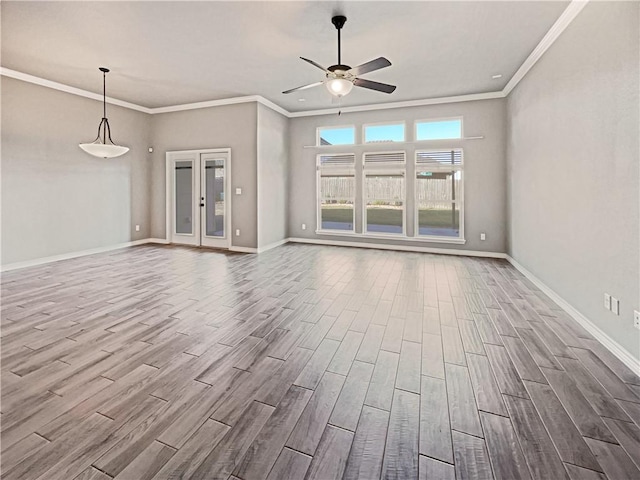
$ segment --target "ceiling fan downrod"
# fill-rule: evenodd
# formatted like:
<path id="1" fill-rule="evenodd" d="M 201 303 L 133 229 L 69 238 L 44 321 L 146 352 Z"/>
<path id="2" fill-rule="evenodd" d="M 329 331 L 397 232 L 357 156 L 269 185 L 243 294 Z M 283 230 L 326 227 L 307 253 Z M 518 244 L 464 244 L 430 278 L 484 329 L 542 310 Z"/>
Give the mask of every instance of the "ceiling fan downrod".
<path id="1" fill-rule="evenodd" d="M 336 28 L 338 32 L 338 65 L 341 65 L 341 30 L 346 22 L 347 18 L 344 16 L 339 15 L 332 17 L 331 21 Z"/>

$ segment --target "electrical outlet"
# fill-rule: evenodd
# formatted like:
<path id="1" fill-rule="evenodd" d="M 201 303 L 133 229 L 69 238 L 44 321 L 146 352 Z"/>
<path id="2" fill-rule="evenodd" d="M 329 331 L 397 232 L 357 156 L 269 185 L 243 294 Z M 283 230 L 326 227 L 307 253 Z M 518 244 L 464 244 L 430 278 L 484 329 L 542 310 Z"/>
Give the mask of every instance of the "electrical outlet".
<path id="1" fill-rule="evenodd" d="M 238 229 L 237 228 L 235 232 L 236 236 L 240 236 L 240 230 Z"/>
<path id="2" fill-rule="evenodd" d="M 609 294 L 605 293 L 604 296 L 604 308 L 608 310 L 611 310 L 611 297 Z"/>
<path id="3" fill-rule="evenodd" d="M 634 311 L 634 327 L 640 330 L 640 311 Z"/>
<path id="4" fill-rule="evenodd" d="M 306 224 L 303 223 L 301 227 L 303 229 L 301 230 L 306 230 Z"/>
<path id="5" fill-rule="evenodd" d="M 480 235 L 480 239 L 481 241 L 485 241 L 486 239 L 486 235 L 485 233 L 481 233 Z"/>
<path id="6" fill-rule="evenodd" d="M 611 310 L 615 315 L 619 315 L 619 300 L 613 297 L 611 297 Z"/>
<path id="7" fill-rule="evenodd" d="M 140 225 L 135 225 L 135 231 L 138 232 L 140 231 Z"/>

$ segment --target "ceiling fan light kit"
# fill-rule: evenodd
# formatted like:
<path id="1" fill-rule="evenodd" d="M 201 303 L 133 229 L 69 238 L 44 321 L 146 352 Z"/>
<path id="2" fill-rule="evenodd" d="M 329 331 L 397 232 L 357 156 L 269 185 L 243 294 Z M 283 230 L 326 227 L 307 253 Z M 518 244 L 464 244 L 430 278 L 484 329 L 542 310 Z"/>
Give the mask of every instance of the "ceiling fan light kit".
<path id="1" fill-rule="evenodd" d="M 128 152 L 129 148 L 124 146 L 120 146 L 114 143 L 111 138 L 110 128 L 106 113 L 106 75 L 110 70 L 104 67 L 98 67 L 103 74 L 103 116 L 98 128 L 98 134 L 95 140 L 91 143 L 80 143 L 79 147 L 91 155 L 101 158 L 114 158 L 122 155 Z"/>
<path id="2" fill-rule="evenodd" d="M 324 83 L 330 93 L 335 96 L 340 97 L 347 95 L 352 89 L 354 85 L 351 81 L 344 78 L 334 78 Z"/>
<path id="3" fill-rule="evenodd" d="M 361 87 L 390 94 L 397 88 L 391 85 L 358 78 L 357 76 L 387 67 L 391 65 L 390 61 L 383 57 L 378 58 L 353 68 L 347 65 L 343 65 L 341 61 L 341 30 L 348 19 L 344 16 L 333 16 L 332 21 L 338 32 L 338 63 L 327 68 L 311 60 L 301 57 L 301 59 L 325 72 L 326 80 L 294 88 L 283 92 L 283 94 L 288 94 L 293 92 L 310 88 L 324 84 L 329 92 L 333 95 L 340 98 L 350 93 L 354 86 Z"/>

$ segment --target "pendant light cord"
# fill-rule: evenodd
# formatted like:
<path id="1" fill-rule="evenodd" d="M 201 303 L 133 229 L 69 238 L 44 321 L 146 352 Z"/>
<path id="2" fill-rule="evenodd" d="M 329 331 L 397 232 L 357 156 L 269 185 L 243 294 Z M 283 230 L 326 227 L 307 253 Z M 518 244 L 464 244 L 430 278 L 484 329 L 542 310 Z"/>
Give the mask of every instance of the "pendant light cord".
<path id="1" fill-rule="evenodd" d="M 103 72 L 103 117 L 106 118 L 106 72 Z"/>
<path id="2" fill-rule="evenodd" d="M 107 144 L 107 138 L 111 144 L 115 144 L 111 138 L 110 128 L 108 120 L 106 114 L 106 74 L 110 71 L 103 67 L 99 67 L 103 74 L 103 117 L 98 127 L 98 134 L 94 142 L 98 142 L 100 140 L 101 132 L 103 137 L 102 142 L 103 144 Z"/>
<path id="3" fill-rule="evenodd" d="M 106 121 L 106 73 L 107 72 L 103 71 L 103 121 Z M 107 132 L 105 127 L 103 135 L 103 143 L 106 144 L 106 138 Z"/>

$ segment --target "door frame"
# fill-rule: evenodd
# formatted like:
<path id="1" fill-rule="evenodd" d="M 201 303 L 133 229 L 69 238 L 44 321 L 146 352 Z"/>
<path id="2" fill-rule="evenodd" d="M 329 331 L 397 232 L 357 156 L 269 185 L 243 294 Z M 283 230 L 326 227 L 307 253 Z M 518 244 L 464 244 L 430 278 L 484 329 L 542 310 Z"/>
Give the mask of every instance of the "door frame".
<path id="1" fill-rule="evenodd" d="M 191 150 L 167 151 L 165 155 L 165 239 L 168 243 L 172 243 L 172 234 L 174 226 L 174 220 L 173 216 L 174 206 L 174 178 L 171 166 L 175 156 L 186 155 L 192 155 L 197 156 L 197 170 L 194 164 L 194 186 L 198 188 L 197 207 L 198 212 L 201 209 L 200 204 L 202 181 L 200 173 L 202 169 L 201 154 L 218 154 L 223 153 L 227 155 L 227 161 L 225 167 L 225 213 L 227 225 L 225 227 L 225 235 L 227 242 L 226 248 L 231 248 L 232 244 L 232 197 L 231 192 L 232 178 L 231 165 L 232 161 L 231 152 L 231 148 L 215 148 Z M 201 242 L 202 236 L 201 228 L 202 222 L 202 216 L 198 214 L 199 220 L 193 219 L 194 228 L 194 232 L 198 232 L 197 238 L 198 246 L 202 246 Z"/>

